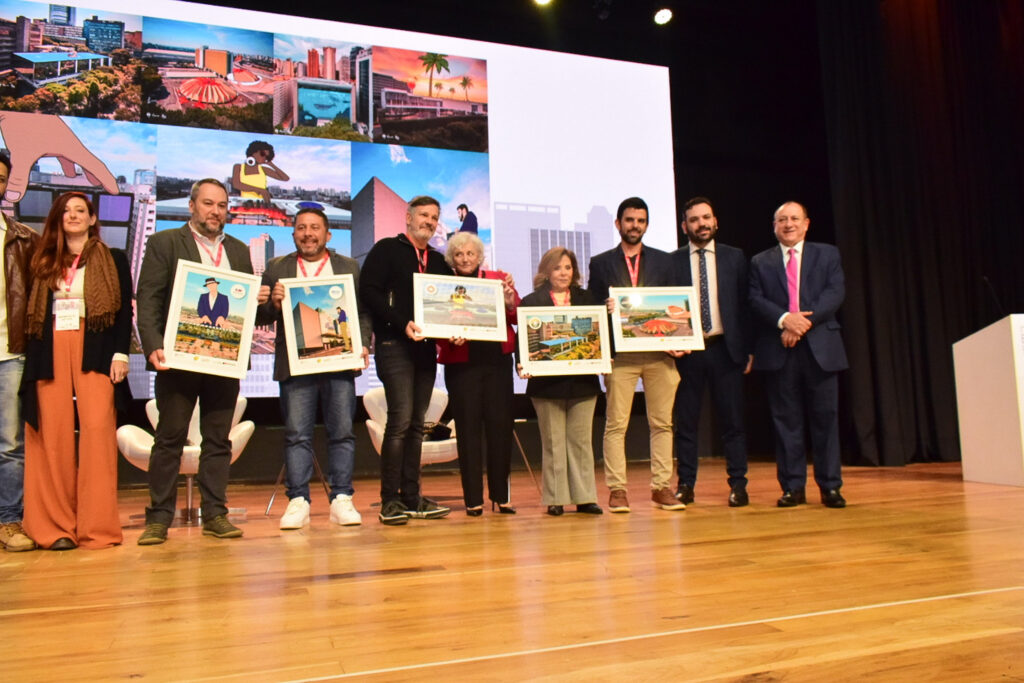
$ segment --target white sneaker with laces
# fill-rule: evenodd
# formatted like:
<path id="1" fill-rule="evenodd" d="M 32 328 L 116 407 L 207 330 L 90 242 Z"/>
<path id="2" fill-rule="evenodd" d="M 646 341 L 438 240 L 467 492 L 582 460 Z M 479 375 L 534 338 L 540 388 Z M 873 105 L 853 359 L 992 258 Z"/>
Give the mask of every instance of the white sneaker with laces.
<path id="1" fill-rule="evenodd" d="M 355 508 L 352 500 L 352 496 L 344 494 L 340 494 L 335 497 L 330 506 L 330 522 L 345 526 L 361 524 L 361 515 Z"/>
<path id="2" fill-rule="evenodd" d="M 299 529 L 309 524 L 310 510 L 310 504 L 302 497 L 297 497 L 290 500 L 286 509 L 280 520 L 279 529 L 286 530 Z"/>

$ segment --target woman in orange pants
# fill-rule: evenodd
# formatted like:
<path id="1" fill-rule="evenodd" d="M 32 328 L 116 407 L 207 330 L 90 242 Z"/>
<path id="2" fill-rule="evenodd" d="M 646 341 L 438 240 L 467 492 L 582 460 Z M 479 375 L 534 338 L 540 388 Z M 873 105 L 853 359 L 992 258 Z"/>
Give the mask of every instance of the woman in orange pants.
<path id="1" fill-rule="evenodd" d="M 72 191 L 59 197 L 49 212 L 40 243 L 30 263 L 33 280 L 28 306 L 26 363 L 21 388 L 25 418 L 25 500 L 24 528 L 40 547 L 58 550 L 105 547 L 122 543 L 122 534 L 117 504 L 116 407 L 124 407 L 130 399 L 126 379 L 132 314 L 130 269 L 124 253 L 107 248 L 100 240 L 96 211 L 86 195 Z M 79 419 L 78 449 L 76 455 L 75 408 Z"/>

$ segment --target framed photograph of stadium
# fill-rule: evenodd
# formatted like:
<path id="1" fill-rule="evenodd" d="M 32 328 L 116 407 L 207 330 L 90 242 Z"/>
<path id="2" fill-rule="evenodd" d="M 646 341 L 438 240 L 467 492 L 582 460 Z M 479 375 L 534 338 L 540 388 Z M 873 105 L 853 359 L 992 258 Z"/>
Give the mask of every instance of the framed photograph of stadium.
<path id="1" fill-rule="evenodd" d="M 703 335 L 701 329 L 699 298 L 694 287 L 611 287 L 609 293 L 615 304 L 615 313 L 611 316 L 613 338 L 617 352 L 704 350 Z"/>
<path id="2" fill-rule="evenodd" d="M 195 262 L 179 261 L 173 286 L 164 338 L 165 364 L 172 368 L 241 379 L 247 372 L 252 341 L 260 280 L 258 276 L 210 267 Z"/>
<path id="3" fill-rule="evenodd" d="M 426 337 L 447 339 L 453 337 L 481 341 L 503 341 L 507 340 L 505 305 L 501 280 L 453 276 L 444 276 L 413 273 L 414 305 L 414 322 L 419 326 Z"/>
<path id="4" fill-rule="evenodd" d="M 546 306 L 542 307 L 521 307 L 517 309 L 519 361 L 523 368 L 523 373 L 537 376 L 611 373 L 611 355 L 607 325 L 607 313 L 605 306 Z"/>
<path id="5" fill-rule="evenodd" d="M 286 278 L 280 280 L 285 292 L 282 306 L 285 341 L 291 375 L 300 375 L 356 369 L 363 369 L 361 334 L 357 310 L 357 295 L 352 274 L 318 278 Z"/>

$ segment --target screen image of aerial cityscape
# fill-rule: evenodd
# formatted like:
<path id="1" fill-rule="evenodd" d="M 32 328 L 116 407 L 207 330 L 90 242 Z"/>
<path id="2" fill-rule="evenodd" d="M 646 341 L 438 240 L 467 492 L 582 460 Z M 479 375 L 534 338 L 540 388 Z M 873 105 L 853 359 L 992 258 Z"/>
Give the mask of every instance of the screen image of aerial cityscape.
<path id="1" fill-rule="evenodd" d="M 543 361 L 590 360 L 602 358 L 602 348 L 600 344 L 600 326 L 604 321 L 599 317 L 561 313 L 531 313 L 527 322 L 527 342 L 530 361 Z"/>

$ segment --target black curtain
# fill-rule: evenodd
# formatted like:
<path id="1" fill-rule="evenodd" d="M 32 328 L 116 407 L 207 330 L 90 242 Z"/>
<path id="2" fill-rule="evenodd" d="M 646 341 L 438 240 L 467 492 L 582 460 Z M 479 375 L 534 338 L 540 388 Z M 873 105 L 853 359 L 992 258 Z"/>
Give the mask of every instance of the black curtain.
<path id="1" fill-rule="evenodd" d="M 862 464 L 901 465 L 909 462 L 960 459 L 951 343 L 1012 312 L 1024 312 L 1024 33 L 1024 10 L 1019 0 L 966 1 L 945 0 L 817 0 L 819 43 L 836 239 L 842 251 L 847 278 L 847 298 L 843 309 L 844 333 L 851 359 L 844 397 L 850 414 L 848 460 Z"/>

